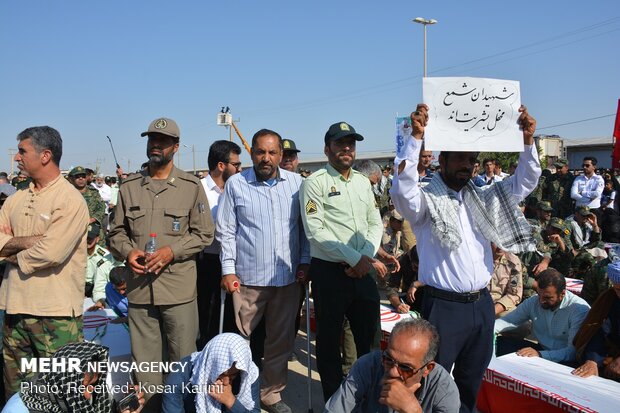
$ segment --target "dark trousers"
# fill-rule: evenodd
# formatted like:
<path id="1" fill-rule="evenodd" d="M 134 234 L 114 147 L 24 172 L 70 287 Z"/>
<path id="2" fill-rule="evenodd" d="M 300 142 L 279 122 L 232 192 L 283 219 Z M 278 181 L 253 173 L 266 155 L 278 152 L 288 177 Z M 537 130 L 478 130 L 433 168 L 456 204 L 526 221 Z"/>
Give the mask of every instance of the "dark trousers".
<path id="1" fill-rule="evenodd" d="M 426 292 L 422 306 L 422 316 L 437 328 L 440 338 L 440 346 L 436 361 L 449 372 L 454 367 L 452 374 L 459 390 L 461 403 L 460 412 L 474 412 L 477 396 L 484 374 L 492 356 L 493 346 L 493 331 L 495 318 L 493 302 L 486 287 L 478 300 L 472 303 L 461 303 L 435 297 Z"/>
<path id="2" fill-rule="evenodd" d="M 206 344 L 209 340 L 219 333 L 219 322 L 221 302 L 221 291 L 220 284 L 222 276 L 221 271 L 221 264 L 218 255 L 201 253 L 198 258 L 197 263 L 197 299 L 199 323 L 199 337 L 197 343 L 197 349 L 200 351 Z M 227 294 L 225 302 L 224 323 L 223 332 L 229 332 L 238 333 L 235 321 L 231 294 Z"/>
<path id="3" fill-rule="evenodd" d="M 370 351 L 376 331 L 379 318 L 379 295 L 375 281 L 369 274 L 360 279 L 349 278 L 344 272 L 344 268 L 340 263 L 328 262 L 316 258 L 312 258 L 310 269 L 310 278 L 312 282 L 312 290 L 317 328 L 316 335 L 316 354 L 318 371 L 320 375 L 325 401 L 327 401 L 338 388 L 343 380 L 342 362 L 340 350 L 340 342 L 345 314 L 349 321 L 354 337 L 358 358 Z"/>

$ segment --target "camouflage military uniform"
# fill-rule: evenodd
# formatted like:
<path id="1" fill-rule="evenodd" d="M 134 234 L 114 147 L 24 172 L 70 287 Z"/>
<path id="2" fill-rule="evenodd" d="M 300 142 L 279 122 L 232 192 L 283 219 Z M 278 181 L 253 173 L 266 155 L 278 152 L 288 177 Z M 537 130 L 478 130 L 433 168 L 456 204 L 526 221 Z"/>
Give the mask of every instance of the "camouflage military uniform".
<path id="1" fill-rule="evenodd" d="M 581 297 L 591 305 L 592 305 L 599 295 L 612 286 L 612 285 L 607 275 L 607 265 L 611 262 L 609 258 L 606 258 L 597 263 L 587 271 L 583 273 L 582 277 L 584 282 L 582 288 Z"/>
<path id="2" fill-rule="evenodd" d="M 570 195 L 573 182 L 575 178 L 571 172 L 561 176 L 556 173 L 554 174 L 545 181 L 543 196 L 545 199 L 550 201 L 555 212 L 554 216 L 564 219 L 573 213 L 574 209 L 574 202 Z"/>
<path id="3" fill-rule="evenodd" d="M 4 332 L 10 331 L 4 338 L 5 384 L 9 386 L 5 390 L 7 395 L 19 392 L 21 382 L 25 382 L 34 376 L 34 372 L 27 371 L 23 372 L 19 369 L 21 358 L 44 358 L 51 357 L 61 346 L 77 341 L 83 341 L 82 327 L 83 323 L 82 316 L 76 317 L 43 317 L 20 314 L 6 314 L 5 319 L 6 326 Z"/>
<path id="4" fill-rule="evenodd" d="M 559 244 L 552 242 L 547 242 L 548 234 L 547 229 L 543 234 L 543 238 L 550 254 L 552 259 L 549 266 L 554 268 L 567 277 L 570 272 L 572 263 L 574 256 L 572 243 L 570 239 L 571 232 L 564 220 L 557 218 L 552 218 L 549 225 L 558 229 L 561 231 L 560 235 L 565 245 L 565 250 L 561 251 Z"/>
<path id="5" fill-rule="evenodd" d="M 86 185 L 84 190 L 80 190 L 80 192 L 84 198 L 88 207 L 89 217 L 94 219 L 101 224 L 104 222 L 106 211 L 106 206 L 100 195 L 98 190 L 89 185 Z M 76 166 L 70 171 L 68 175 L 71 178 L 77 175 L 87 175 L 87 169 L 80 166 Z M 102 227 L 99 236 L 100 238 L 98 244 L 103 247 L 105 246 L 105 235 Z"/>

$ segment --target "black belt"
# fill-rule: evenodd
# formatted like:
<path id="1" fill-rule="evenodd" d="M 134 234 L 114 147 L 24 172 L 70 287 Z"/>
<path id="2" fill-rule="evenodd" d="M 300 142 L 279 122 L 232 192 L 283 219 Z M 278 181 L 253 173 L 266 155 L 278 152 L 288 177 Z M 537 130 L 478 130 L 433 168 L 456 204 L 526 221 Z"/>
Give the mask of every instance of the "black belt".
<path id="1" fill-rule="evenodd" d="M 480 298 L 481 294 L 486 288 L 478 291 L 468 292 L 462 293 L 444 290 L 440 289 L 430 286 L 426 286 L 425 289 L 431 296 L 442 299 L 455 302 L 464 303 L 472 303 L 478 301 Z"/>

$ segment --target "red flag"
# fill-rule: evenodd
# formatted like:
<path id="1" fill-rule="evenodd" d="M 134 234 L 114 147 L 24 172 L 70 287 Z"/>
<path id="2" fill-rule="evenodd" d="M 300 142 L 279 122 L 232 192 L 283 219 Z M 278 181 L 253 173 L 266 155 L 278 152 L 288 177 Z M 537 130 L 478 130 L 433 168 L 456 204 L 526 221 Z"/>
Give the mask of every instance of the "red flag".
<path id="1" fill-rule="evenodd" d="M 612 158 L 612 168 L 617 169 L 615 168 L 620 168 L 620 98 L 618 101 L 618 107 L 616 115 L 615 124 L 613 133 L 614 141 L 614 148 Z"/>

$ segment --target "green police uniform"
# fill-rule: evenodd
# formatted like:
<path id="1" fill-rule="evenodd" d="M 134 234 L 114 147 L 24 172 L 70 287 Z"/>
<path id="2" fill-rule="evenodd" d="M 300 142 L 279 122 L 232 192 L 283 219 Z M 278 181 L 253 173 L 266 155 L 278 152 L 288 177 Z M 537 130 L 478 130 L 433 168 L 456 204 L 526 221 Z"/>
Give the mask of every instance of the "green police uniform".
<path id="1" fill-rule="evenodd" d="M 87 285 L 92 283 L 92 294 L 91 294 L 93 301 L 105 300 L 105 287 L 109 279 L 109 274 L 112 268 L 122 265 L 122 262 L 116 261 L 111 253 L 106 249 L 97 245 L 92 255 L 88 256 L 87 261 L 86 276 L 85 281 Z"/>

